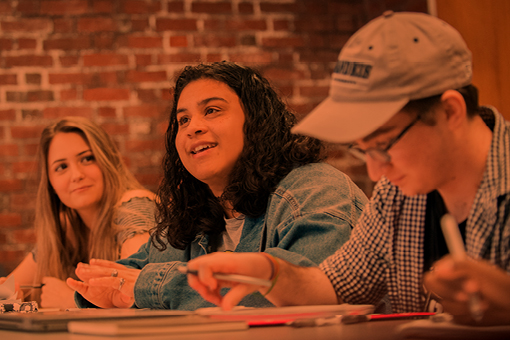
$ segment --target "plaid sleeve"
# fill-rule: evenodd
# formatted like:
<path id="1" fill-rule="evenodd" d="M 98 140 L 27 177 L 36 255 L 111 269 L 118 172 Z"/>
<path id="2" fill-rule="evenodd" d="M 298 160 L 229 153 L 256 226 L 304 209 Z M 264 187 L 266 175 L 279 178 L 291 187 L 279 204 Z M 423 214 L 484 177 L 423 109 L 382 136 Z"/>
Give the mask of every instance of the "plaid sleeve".
<path id="1" fill-rule="evenodd" d="M 366 207 L 348 242 L 334 254 L 326 259 L 320 266 L 330 280 L 337 294 L 345 302 L 353 304 L 375 304 L 381 300 L 387 292 L 387 283 L 386 279 L 388 263 L 388 257 L 391 252 L 393 230 L 390 226 L 392 221 L 387 221 L 381 212 L 384 210 L 383 202 L 391 201 L 395 194 L 394 189 L 386 182 L 382 181 L 375 187 L 373 198 Z"/>

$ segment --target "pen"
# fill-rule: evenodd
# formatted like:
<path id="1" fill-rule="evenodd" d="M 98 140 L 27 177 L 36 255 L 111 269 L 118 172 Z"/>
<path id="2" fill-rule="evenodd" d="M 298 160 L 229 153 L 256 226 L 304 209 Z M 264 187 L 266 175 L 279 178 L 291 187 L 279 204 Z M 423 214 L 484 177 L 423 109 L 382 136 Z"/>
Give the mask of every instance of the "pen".
<path id="1" fill-rule="evenodd" d="M 270 280 L 266 280 L 247 276 L 234 274 L 226 274 L 214 273 L 213 276 L 220 280 L 236 282 L 257 285 L 262 286 L 271 287 L 272 283 Z M 188 268 L 184 265 L 178 267 L 178 271 L 184 274 L 198 275 L 198 270 L 192 270 Z"/>
<path id="2" fill-rule="evenodd" d="M 464 260 L 467 256 L 462 238 L 456 222 L 452 215 L 446 213 L 441 220 L 441 226 L 444 237 L 450 253 L 455 260 Z M 483 317 L 483 310 L 481 306 L 481 299 L 479 293 L 475 293 L 470 295 L 469 304 L 470 312 L 472 316 L 476 321 L 480 321 Z"/>
<path id="3" fill-rule="evenodd" d="M 436 314 L 437 313 L 431 312 L 410 312 L 408 313 L 404 313 L 382 314 L 370 314 L 366 315 L 358 314 L 350 314 L 342 316 L 341 321 L 344 324 L 351 324 L 369 321 L 385 320 L 400 319 L 408 319 L 427 318 Z"/>
<path id="4" fill-rule="evenodd" d="M 42 283 L 41 284 L 35 285 L 22 285 L 21 284 L 20 289 L 39 289 L 41 288 L 46 284 Z"/>

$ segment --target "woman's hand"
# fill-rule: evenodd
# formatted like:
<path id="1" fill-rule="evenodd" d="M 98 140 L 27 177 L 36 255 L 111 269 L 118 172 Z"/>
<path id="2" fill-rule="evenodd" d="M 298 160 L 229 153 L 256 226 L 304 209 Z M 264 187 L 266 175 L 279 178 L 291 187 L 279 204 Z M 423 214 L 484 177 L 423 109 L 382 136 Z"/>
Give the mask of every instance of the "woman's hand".
<path id="1" fill-rule="evenodd" d="M 484 260 L 467 259 L 463 260 L 455 260 L 450 256 L 446 256 L 434 264 L 434 269 L 424 275 L 424 284 L 427 289 L 442 299 L 440 301 L 446 312 L 453 314 L 456 322 L 469 324 L 486 325 L 510 324 L 510 275 L 494 265 Z M 480 306 L 484 316 L 480 321 L 476 321 L 471 314 L 470 301 L 472 295 L 478 295 L 480 299 Z"/>
<path id="2" fill-rule="evenodd" d="M 75 308 L 76 306 L 74 299 L 74 291 L 67 286 L 65 282 L 59 279 L 52 277 L 45 277 L 41 280 L 44 284 L 41 291 L 41 307 L 46 308 L 58 308 L 64 310 L 70 308 Z"/>
<path id="3" fill-rule="evenodd" d="M 79 263 L 76 269 L 76 274 L 83 282 L 77 281 L 71 278 L 67 279 L 67 285 L 82 295 L 85 299 L 99 307 L 104 308 L 126 308 L 131 307 L 134 303 L 134 286 L 141 270 L 128 268 L 120 264 L 105 260 L 91 259 L 90 264 Z"/>
<path id="4" fill-rule="evenodd" d="M 198 275 L 188 275 L 188 284 L 199 293 L 204 299 L 221 307 L 225 310 L 230 310 L 240 302 L 243 297 L 255 291 L 261 289 L 265 292 L 268 288 L 254 285 L 218 280 L 213 275 L 214 273 L 233 274 L 237 274 L 244 275 L 266 279 L 270 278 L 272 273 L 271 264 L 267 258 L 259 253 L 214 253 L 198 257 L 188 262 L 187 267 L 198 271 Z M 224 297 L 220 293 L 221 287 L 232 287 Z"/>

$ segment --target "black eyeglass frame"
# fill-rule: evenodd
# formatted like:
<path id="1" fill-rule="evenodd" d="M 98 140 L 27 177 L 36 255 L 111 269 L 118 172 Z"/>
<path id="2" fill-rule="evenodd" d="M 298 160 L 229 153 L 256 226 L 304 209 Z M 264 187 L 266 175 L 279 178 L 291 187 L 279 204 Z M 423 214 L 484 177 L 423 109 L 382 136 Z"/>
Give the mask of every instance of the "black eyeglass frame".
<path id="1" fill-rule="evenodd" d="M 404 136 L 406 132 L 420 120 L 420 115 L 417 115 L 415 119 L 402 130 L 401 133 L 394 138 L 392 140 L 384 149 L 375 148 L 375 147 L 364 150 L 360 148 L 355 144 L 351 144 L 347 147 L 350 153 L 357 158 L 362 160 L 366 162 L 366 156 L 368 155 L 373 159 L 380 162 L 387 163 L 391 161 L 391 157 L 388 153 L 391 147 L 392 147 Z"/>

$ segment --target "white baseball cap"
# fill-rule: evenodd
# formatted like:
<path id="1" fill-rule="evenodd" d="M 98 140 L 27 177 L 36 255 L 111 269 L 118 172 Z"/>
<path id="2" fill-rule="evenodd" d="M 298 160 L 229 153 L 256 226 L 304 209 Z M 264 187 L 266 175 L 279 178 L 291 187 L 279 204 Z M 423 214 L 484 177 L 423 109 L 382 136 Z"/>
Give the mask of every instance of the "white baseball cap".
<path id="1" fill-rule="evenodd" d="M 338 143 L 350 142 L 368 135 L 386 122 L 410 101 L 440 94 L 449 89 L 457 89 L 470 84 L 472 76 L 471 53 L 459 32 L 445 22 L 433 16 L 423 13 L 397 12 L 387 11 L 358 30 L 347 42 L 341 51 L 331 80 L 329 96 L 294 127 L 291 132 L 307 135 L 331 142 Z"/>

